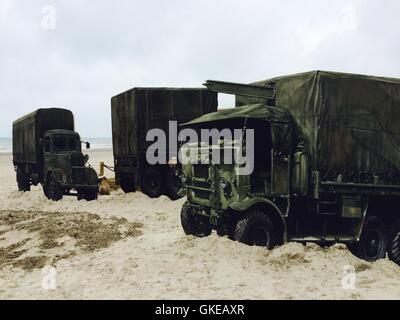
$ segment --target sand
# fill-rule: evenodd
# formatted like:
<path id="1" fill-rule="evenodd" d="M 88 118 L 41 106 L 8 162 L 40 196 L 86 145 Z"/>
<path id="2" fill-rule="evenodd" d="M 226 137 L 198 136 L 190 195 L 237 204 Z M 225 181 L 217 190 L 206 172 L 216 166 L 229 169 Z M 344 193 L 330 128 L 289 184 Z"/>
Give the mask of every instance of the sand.
<path id="1" fill-rule="evenodd" d="M 0 299 L 239 299 L 400 299 L 400 267 L 386 259 L 370 264 L 355 257 L 340 244 L 325 249 L 313 244 L 305 245 L 290 243 L 271 251 L 260 248 L 250 247 L 213 235 L 204 239 L 185 236 L 181 229 L 179 214 L 184 199 L 174 202 L 165 197 L 151 199 L 140 193 L 124 194 L 120 191 L 115 191 L 109 196 L 101 196 L 97 202 L 78 201 L 70 196 L 59 202 L 51 202 L 45 198 L 40 187 L 34 187 L 30 193 L 18 193 L 10 155 L 0 155 Z M 97 168 L 100 160 L 112 165 L 111 150 L 90 151 L 91 163 Z M 49 269 L 42 266 L 53 266 L 54 286 L 43 285 Z M 346 275 L 344 269 L 351 265 L 355 274 Z"/>

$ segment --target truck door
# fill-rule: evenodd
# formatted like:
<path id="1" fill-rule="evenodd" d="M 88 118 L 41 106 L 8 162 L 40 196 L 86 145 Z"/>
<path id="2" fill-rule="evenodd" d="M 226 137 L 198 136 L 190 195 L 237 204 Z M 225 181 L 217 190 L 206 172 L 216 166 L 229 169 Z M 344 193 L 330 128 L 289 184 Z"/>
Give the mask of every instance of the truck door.
<path id="1" fill-rule="evenodd" d="M 44 175 L 44 181 L 45 181 L 47 173 L 51 169 L 53 161 L 53 149 L 51 136 L 45 136 L 43 143 L 43 151 L 44 157 L 43 155 L 44 163 L 43 173 Z"/>
<path id="2" fill-rule="evenodd" d="M 271 150 L 271 186 L 272 194 L 279 196 L 288 197 L 290 194 L 290 173 L 291 151 L 291 132 L 289 123 L 277 122 L 271 122 L 272 149 Z"/>
<path id="3" fill-rule="evenodd" d="M 271 189 L 273 194 L 280 196 L 289 196 L 290 190 L 290 165 L 289 167 L 290 161 L 290 155 L 286 155 L 272 148 L 271 152 L 271 156 L 272 168 L 271 167 L 272 174 Z"/>

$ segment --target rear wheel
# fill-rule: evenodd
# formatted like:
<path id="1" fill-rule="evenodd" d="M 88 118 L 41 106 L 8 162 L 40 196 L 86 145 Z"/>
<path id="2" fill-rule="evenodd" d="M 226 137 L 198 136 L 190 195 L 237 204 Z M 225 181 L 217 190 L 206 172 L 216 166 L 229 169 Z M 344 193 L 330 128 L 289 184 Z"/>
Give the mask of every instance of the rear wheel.
<path id="1" fill-rule="evenodd" d="M 180 193 L 181 189 L 182 191 L 181 170 L 178 168 L 168 168 L 165 178 L 165 184 L 168 197 L 173 201 L 182 198 L 182 196 Z"/>
<path id="2" fill-rule="evenodd" d="M 143 193 L 152 198 L 158 198 L 162 193 L 162 189 L 163 179 L 162 175 L 158 169 L 149 167 L 150 168 L 146 168 L 143 174 L 141 187 Z"/>
<path id="3" fill-rule="evenodd" d="M 212 231 L 211 227 L 207 225 L 202 223 L 191 211 L 188 207 L 189 206 L 184 205 L 182 208 L 181 213 L 181 221 L 182 227 L 186 235 L 193 235 L 197 237 L 206 237 L 210 235 Z"/>
<path id="4" fill-rule="evenodd" d="M 63 197 L 63 193 L 60 185 L 57 181 L 54 175 L 50 174 L 46 180 L 46 184 L 44 188 L 44 192 L 46 196 L 49 200 L 56 201 L 60 201 Z"/>
<path id="5" fill-rule="evenodd" d="M 134 176 L 132 175 L 122 175 L 120 178 L 120 185 L 122 190 L 126 193 L 131 193 L 135 191 L 135 185 Z"/>
<path id="6" fill-rule="evenodd" d="M 360 239 L 358 243 L 354 245 L 351 249 L 352 253 L 364 260 L 369 261 L 374 261 L 385 258 L 387 249 L 388 239 L 387 235 L 388 233 L 383 221 L 376 217 L 372 216 L 366 219 Z"/>
<path id="7" fill-rule="evenodd" d="M 272 249 L 276 246 L 282 243 L 282 239 L 280 239 L 278 227 L 270 216 L 259 209 L 252 209 L 243 219 L 239 220 L 236 226 L 234 236 L 235 240 L 248 245 L 253 246 L 260 246 L 265 247 L 268 249 Z"/>
<path id="8" fill-rule="evenodd" d="M 392 229 L 391 232 L 390 240 L 388 246 L 388 253 L 389 259 L 393 261 L 399 265 L 400 267 L 400 220 L 399 220 Z"/>
<path id="9" fill-rule="evenodd" d="M 29 174 L 25 173 L 22 169 L 18 168 L 17 171 L 17 182 L 19 191 L 21 191 L 25 192 L 30 191 L 31 187 L 30 182 L 30 178 Z"/>

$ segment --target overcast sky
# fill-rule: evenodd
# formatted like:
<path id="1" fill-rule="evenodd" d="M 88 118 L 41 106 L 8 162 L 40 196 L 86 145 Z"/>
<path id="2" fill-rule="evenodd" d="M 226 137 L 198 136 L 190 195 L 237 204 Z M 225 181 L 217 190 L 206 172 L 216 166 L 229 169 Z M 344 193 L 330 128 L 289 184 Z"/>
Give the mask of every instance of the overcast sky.
<path id="1" fill-rule="evenodd" d="M 135 86 L 199 86 L 207 79 L 247 82 L 265 79 L 275 76 L 318 69 L 400 77 L 400 0 L 369 1 L 365 0 L 343 1 L 299 0 L 259 0 L 187 1 L 168 0 L 150 1 L 48 0 L 44 1 L 0 0 L 0 136 L 11 136 L 11 126 L 13 120 L 39 107 L 67 107 L 74 112 L 78 131 L 85 137 L 111 137 L 110 100 L 112 96 Z M 221 104 L 229 104 L 231 100 L 223 98 Z"/>

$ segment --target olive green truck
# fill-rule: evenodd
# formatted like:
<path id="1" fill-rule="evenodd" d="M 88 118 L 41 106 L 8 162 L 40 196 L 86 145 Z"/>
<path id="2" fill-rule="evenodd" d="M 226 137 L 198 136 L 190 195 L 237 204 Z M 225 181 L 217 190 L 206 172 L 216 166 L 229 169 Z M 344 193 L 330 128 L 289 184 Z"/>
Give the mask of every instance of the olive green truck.
<path id="1" fill-rule="evenodd" d="M 93 168 L 87 166 L 88 156 L 84 156 L 81 149 L 81 142 L 79 134 L 74 131 L 74 118 L 71 111 L 58 108 L 50 108 L 46 109 L 39 109 L 13 122 L 13 162 L 17 177 L 18 189 L 25 192 L 31 190 L 31 185 L 42 185 L 45 196 L 49 199 L 55 201 L 62 199 L 63 195 L 76 195 L 78 199 L 93 200 L 97 199 L 99 184 L 97 174 Z M 91 144 L 87 143 L 85 147 L 89 148 Z"/>
<path id="2" fill-rule="evenodd" d="M 181 197 L 180 191 L 181 187 L 180 166 L 177 162 L 177 125 L 217 110 L 218 102 L 218 94 L 205 88 L 146 88 L 134 88 L 115 96 L 111 100 L 113 150 L 116 181 L 126 193 L 133 192 L 138 189 L 150 197 L 155 198 L 164 194 L 175 200 Z M 164 158 L 165 162 L 149 163 L 146 156 L 147 150 L 155 142 L 146 140 L 147 134 L 152 128 L 165 133 L 164 146 L 157 149 L 159 158 Z M 176 146 L 170 148 L 171 141 Z"/>
<path id="3" fill-rule="evenodd" d="M 358 256 L 371 262 L 387 256 L 400 265 L 400 79 L 317 71 L 275 78 L 249 85 L 209 81 L 205 85 L 212 90 L 236 95 L 236 108 L 221 111 L 203 116 L 183 125 L 184 128 L 224 128 L 245 130 L 254 129 L 254 168 L 250 174 L 238 174 L 241 164 L 231 163 L 183 163 L 183 173 L 188 201 L 182 207 L 181 220 L 185 233 L 201 237 L 208 236 L 213 228 L 219 233 L 246 244 L 273 247 L 289 241 L 314 242 L 323 244 L 344 243 Z M 187 143 L 182 150 L 183 154 L 196 151 L 202 154 L 212 153 L 213 149 L 235 152 L 244 144 L 249 143 L 244 133 L 239 139 L 211 144 Z"/>

